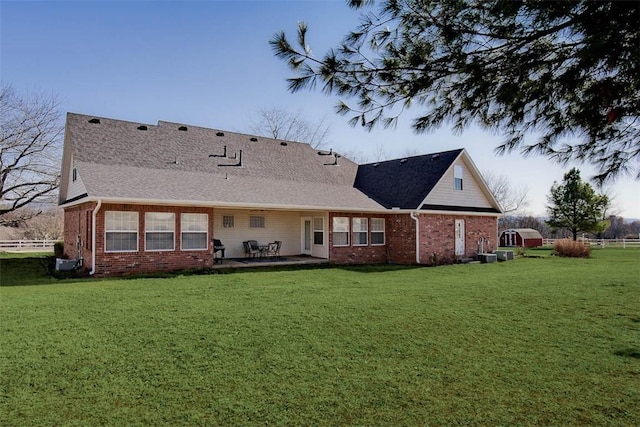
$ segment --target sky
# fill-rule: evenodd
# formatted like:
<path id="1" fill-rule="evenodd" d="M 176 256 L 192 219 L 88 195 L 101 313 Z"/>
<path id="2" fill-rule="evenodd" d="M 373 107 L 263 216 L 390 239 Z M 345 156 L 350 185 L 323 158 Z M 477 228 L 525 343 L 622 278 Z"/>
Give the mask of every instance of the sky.
<path id="1" fill-rule="evenodd" d="M 322 56 L 329 48 L 337 46 L 348 32 L 357 26 L 361 12 L 349 9 L 342 0 L 302 1 L 2 1 L 0 5 L 0 79 L 22 95 L 39 92 L 59 97 L 64 111 L 157 125 L 159 120 L 248 133 L 260 110 L 276 108 L 301 115 L 313 124 L 323 121 L 331 128 L 325 146 L 367 162 L 461 148 L 466 148 L 480 171 L 507 176 L 515 189 L 527 189 L 528 206 L 523 213 L 540 216 L 545 214 L 546 198 L 554 181 L 561 182 L 564 174 L 573 166 L 579 167 L 584 180 L 595 174 L 595 168 L 582 164 L 559 165 L 541 157 L 524 158 L 518 153 L 499 156 L 493 151 L 501 142 L 501 136 L 473 127 L 458 135 L 445 126 L 433 133 L 417 134 L 411 130 L 411 120 L 420 114 L 419 106 L 405 111 L 395 129 L 377 128 L 370 132 L 347 124 L 347 117 L 334 114 L 339 98 L 323 94 L 319 89 L 290 94 L 285 79 L 293 76 L 284 62 L 275 57 L 268 42 L 281 29 L 294 41 L 298 22 L 306 22 L 309 27 L 307 41 L 315 54 Z M 640 219 L 640 182 L 631 177 L 621 177 L 606 192 L 613 197 L 613 214 Z"/>

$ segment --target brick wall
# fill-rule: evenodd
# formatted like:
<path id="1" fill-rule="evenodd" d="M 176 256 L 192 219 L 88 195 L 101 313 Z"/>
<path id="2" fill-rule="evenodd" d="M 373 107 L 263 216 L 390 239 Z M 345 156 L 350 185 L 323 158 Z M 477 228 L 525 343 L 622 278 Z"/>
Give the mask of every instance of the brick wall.
<path id="1" fill-rule="evenodd" d="M 416 242 L 415 221 L 411 218 L 409 214 L 395 214 L 387 216 L 387 227 L 388 231 L 387 240 L 392 262 L 398 264 L 416 264 Z"/>
<path id="2" fill-rule="evenodd" d="M 366 213 L 337 213 L 333 212 L 329 214 L 329 259 L 331 263 L 340 264 L 369 264 L 384 263 L 388 262 L 387 245 L 371 245 L 371 238 L 370 234 L 371 222 L 371 218 L 385 218 L 385 239 L 389 237 L 388 226 L 388 220 L 385 215 L 372 214 Z M 333 217 L 345 217 L 349 218 L 350 230 L 349 246 L 334 247 L 333 240 Z M 353 246 L 352 231 L 352 218 L 369 218 L 369 230 L 368 245 L 364 246 Z"/>
<path id="3" fill-rule="evenodd" d="M 90 270 L 92 266 L 91 261 L 92 235 L 91 229 L 92 225 L 92 213 L 96 203 L 86 203 L 80 205 L 65 209 L 64 214 L 64 257 L 71 259 L 83 259 L 82 268 Z"/>
<path id="4" fill-rule="evenodd" d="M 103 204 L 98 212 L 96 220 L 96 262 L 95 275 L 100 276 L 119 275 L 188 269 L 197 269 L 211 267 L 213 263 L 213 208 L 207 208 L 111 204 Z M 105 252 L 105 211 L 121 211 L 138 212 L 138 252 Z M 84 268 L 91 269 L 91 217 L 95 204 L 91 203 L 65 209 L 65 254 L 71 258 L 77 258 L 77 236 L 80 236 L 83 255 L 85 259 Z M 145 212 L 170 212 L 175 213 L 174 251 L 145 251 Z M 208 249 L 181 251 L 181 224 L 180 217 L 182 213 L 205 213 L 209 215 L 208 233 Z"/>
<path id="5" fill-rule="evenodd" d="M 429 265 L 453 263 L 457 261 L 455 254 L 455 219 L 462 219 L 465 223 L 465 257 L 474 258 L 478 251 L 478 241 L 484 236 L 484 252 L 490 252 L 497 249 L 497 222 L 495 217 L 489 216 L 473 216 L 442 214 L 444 215 L 423 214 L 419 216 L 420 226 L 420 263 Z"/>
<path id="6" fill-rule="evenodd" d="M 335 213 L 330 213 L 329 242 L 329 258 L 332 263 L 341 264 L 356 264 L 377 263 L 416 264 L 416 223 L 409 214 L 395 214 L 383 215 L 360 213 Z M 490 252 L 497 249 L 497 222 L 495 217 L 489 216 L 477 216 L 442 214 L 444 215 L 422 214 L 419 217 L 420 230 L 419 235 L 420 264 L 431 265 L 454 263 L 458 261 L 455 255 L 455 219 L 461 219 L 465 221 L 465 257 L 475 257 L 478 250 L 478 241 L 484 236 L 484 252 Z M 353 246 L 351 237 L 349 247 L 333 247 L 333 217 L 349 217 L 385 218 L 385 246 Z"/>

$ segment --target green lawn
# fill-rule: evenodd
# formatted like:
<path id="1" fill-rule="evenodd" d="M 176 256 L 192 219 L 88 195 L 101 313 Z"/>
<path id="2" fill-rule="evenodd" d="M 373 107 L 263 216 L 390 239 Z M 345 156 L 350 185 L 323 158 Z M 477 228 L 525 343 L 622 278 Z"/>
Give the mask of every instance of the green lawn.
<path id="1" fill-rule="evenodd" d="M 504 263 L 420 268 L 366 267 L 247 272 L 153 279 L 56 281 L 36 272 L 24 272 L 23 286 L 7 286 L 7 277 L 19 278 L 16 265 L 1 257 L 0 318 L 0 425 L 130 425 L 377 425 L 635 425 L 640 417 L 640 249 L 595 249 L 591 259 L 565 259 L 547 256 L 522 258 Z"/>

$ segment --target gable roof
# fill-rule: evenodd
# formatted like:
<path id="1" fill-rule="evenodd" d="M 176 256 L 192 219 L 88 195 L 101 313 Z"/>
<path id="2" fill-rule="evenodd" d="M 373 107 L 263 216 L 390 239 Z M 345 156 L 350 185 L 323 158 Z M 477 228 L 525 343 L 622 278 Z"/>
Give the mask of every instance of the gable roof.
<path id="1" fill-rule="evenodd" d="M 334 207 L 345 207 L 367 210 L 378 210 L 382 207 L 352 187 L 358 165 L 345 158 L 338 158 L 336 166 L 334 156 L 321 156 L 308 144 L 160 121 L 157 126 L 71 113 L 67 115 L 63 169 L 76 168 L 89 197 L 127 201 L 135 200 L 171 203 L 191 203 L 236 206 Z M 67 202 L 68 173 L 64 173 L 59 199 L 61 204 Z"/>
<path id="2" fill-rule="evenodd" d="M 152 125 L 72 113 L 67 113 L 59 203 L 65 205 L 99 199 L 115 203 L 173 204 L 230 207 L 288 209 L 317 209 L 339 211 L 385 211 L 392 208 L 416 209 L 464 150 L 456 150 L 358 166 L 347 158 L 317 151 L 308 144 L 162 121 Z M 78 182 L 71 184 L 73 167 L 77 170 Z"/>
<path id="3" fill-rule="evenodd" d="M 505 230 L 500 234 L 503 234 L 507 232 L 517 232 L 522 238 L 527 239 L 543 239 L 543 237 L 539 231 L 534 229 L 528 228 L 519 228 L 515 229 L 511 229 Z"/>
<path id="4" fill-rule="evenodd" d="M 354 186 L 388 209 L 394 208 L 407 209 L 416 209 L 442 177 L 463 150 L 458 149 L 444 152 L 373 163 L 362 165 L 358 168 Z"/>

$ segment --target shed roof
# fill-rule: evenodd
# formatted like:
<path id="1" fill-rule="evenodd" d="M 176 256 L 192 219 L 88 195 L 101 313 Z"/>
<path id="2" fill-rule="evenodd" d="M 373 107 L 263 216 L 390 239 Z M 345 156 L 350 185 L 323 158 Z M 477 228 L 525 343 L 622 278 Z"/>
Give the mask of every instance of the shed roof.
<path id="1" fill-rule="evenodd" d="M 543 237 L 539 231 L 534 229 L 528 228 L 518 228 L 514 229 L 509 229 L 502 232 L 504 233 L 510 231 L 514 231 L 518 233 L 522 238 L 529 239 L 542 239 Z"/>

